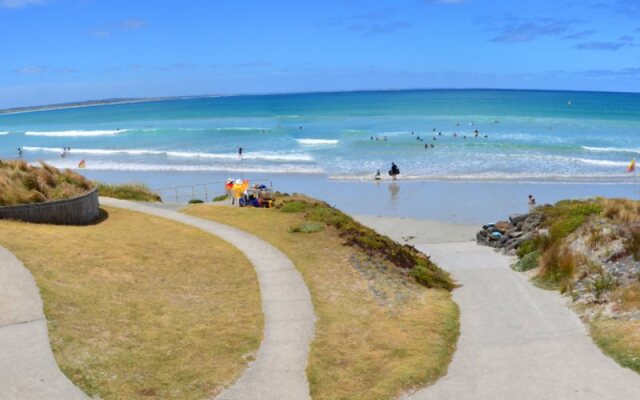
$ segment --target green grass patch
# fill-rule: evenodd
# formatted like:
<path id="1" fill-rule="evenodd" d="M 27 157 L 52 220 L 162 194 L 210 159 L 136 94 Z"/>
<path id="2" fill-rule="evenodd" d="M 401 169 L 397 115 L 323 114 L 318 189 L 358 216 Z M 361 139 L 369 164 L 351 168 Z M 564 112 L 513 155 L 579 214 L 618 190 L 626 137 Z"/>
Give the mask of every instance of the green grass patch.
<path id="1" fill-rule="evenodd" d="M 317 222 L 306 222 L 298 224 L 292 226 L 289 230 L 289 232 L 294 233 L 314 233 L 322 231 L 325 227 L 325 225 L 321 223 Z"/>
<path id="2" fill-rule="evenodd" d="M 138 201 L 157 202 L 162 202 L 161 197 L 147 186 L 140 183 L 136 183 L 113 185 L 106 184 L 98 182 L 97 184 L 100 197 L 101 196 L 110 197 L 118 199 Z"/>
<path id="3" fill-rule="evenodd" d="M 536 250 L 528 253 L 523 257 L 515 264 L 513 265 L 513 269 L 520 272 L 528 271 L 535 268 L 539 267 L 540 251 Z"/>
<path id="4" fill-rule="evenodd" d="M 281 211 L 285 213 L 298 213 L 302 212 L 306 210 L 308 206 L 308 203 L 301 201 L 297 201 L 293 200 L 295 201 L 287 201 L 283 202 L 280 206 L 280 211 Z"/>
<path id="5" fill-rule="evenodd" d="M 221 195 L 220 195 L 213 198 L 212 202 L 217 202 L 224 201 L 228 199 L 228 196 L 225 194 Z"/>

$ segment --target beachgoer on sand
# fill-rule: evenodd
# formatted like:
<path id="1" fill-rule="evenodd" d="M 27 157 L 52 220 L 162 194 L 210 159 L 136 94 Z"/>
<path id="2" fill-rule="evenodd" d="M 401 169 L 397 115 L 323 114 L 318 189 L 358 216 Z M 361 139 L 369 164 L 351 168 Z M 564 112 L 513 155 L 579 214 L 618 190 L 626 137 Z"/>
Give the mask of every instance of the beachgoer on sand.
<path id="1" fill-rule="evenodd" d="M 528 207 L 530 212 L 534 210 L 536 206 L 536 201 L 534 197 L 530 194 L 528 197 Z"/>

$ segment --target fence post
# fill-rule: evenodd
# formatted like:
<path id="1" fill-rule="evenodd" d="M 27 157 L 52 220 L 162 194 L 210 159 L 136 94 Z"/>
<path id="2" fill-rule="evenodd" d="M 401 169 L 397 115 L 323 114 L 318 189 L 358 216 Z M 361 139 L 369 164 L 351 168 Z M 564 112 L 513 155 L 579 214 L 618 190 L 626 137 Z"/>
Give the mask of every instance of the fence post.
<path id="1" fill-rule="evenodd" d="M 175 187 L 175 203 L 178 203 L 178 189 L 179 188 Z"/>
<path id="2" fill-rule="evenodd" d="M 204 185 L 205 198 L 205 202 L 208 202 L 208 185 L 206 182 Z"/>

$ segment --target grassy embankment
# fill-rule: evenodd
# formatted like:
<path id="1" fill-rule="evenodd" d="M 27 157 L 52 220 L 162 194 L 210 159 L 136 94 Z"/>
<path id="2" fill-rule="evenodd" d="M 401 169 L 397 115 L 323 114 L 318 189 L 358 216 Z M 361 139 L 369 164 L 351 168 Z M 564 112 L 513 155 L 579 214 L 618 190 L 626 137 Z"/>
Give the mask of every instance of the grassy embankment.
<path id="1" fill-rule="evenodd" d="M 6 161 L 0 160 L 0 206 L 6 206 L 66 199 L 80 196 L 95 186 L 82 176 L 70 170 L 61 171 L 42 162 L 39 166 L 32 166 L 22 160 L 14 161 Z"/>
<path id="2" fill-rule="evenodd" d="M 406 390 L 430 384 L 445 373 L 454 351 L 459 330 L 458 311 L 448 291 L 453 285 L 448 275 L 413 250 L 374 233 L 340 212 L 324 204 L 302 197 L 285 197 L 280 209 L 213 207 L 206 205 L 192 205 L 185 209 L 186 213 L 232 225 L 251 232 L 269 242 L 285 253 L 301 272 L 311 293 L 317 318 L 315 339 L 312 344 L 307 372 L 314 400 L 357 399 L 377 400 L 395 398 Z"/>
<path id="3" fill-rule="evenodd" d="M 123 184 L 115 185 L 105 184 L 100 182 L 96 182 L 98 189 L 99 195 L 102 196 L 120 199 L 137 201 L 158 202 L 162 201 L 159 195 L 151 190 L 148 186 L 138 183 Z"/>
<path id="4" fill-rule="evenodd" d="M 57 361 L 66 375 L 87 393 L 105 399 L 199 399 L 212 397 L 241 374 L 261 343 L 263 323 L 257 279 L 250 263 L 239 251 L 223 241 L 196 229 L 158 218 L 116 209 L 107 209 L 110 217 L 97 225 L 78 227 L 29 224 L 0 220 L 0 243 L 22 260 L 35 277 L 44 301 L 52 347 Z"/>
<path id="5" fill-rule="evenodd" d="M 610 264 L 624 260 L 640 262 L 640 202 L 623 199 L 600 199 L 584 201 L 562 201 L 553 206 L 538 208 L 545 216 L 544 227 L 549 230 L 547 235 L 541 235 L 533 240 L 524 243 L 517 252 L 520 259 L 519 269 L 526 270 L 540 266 L 535 281 L 543 287 L 556 289 L 576 296 L 574 291 L 577 284 L 585 279 L 589 280 L 588 289 L 593 292 L 594 303 L 581 306 L 580 310 L 587 321 L 594 341 L 608 354 L 624 366 L 640 372 L 640 321 L 627 316 L 640 313 L 640 276 L 636 275 L 636 283 L 620 285 L 616 278 L 603 267 L 602 260 Z M 620 317 L 614 318 L 602 307 L 606 301 Z"/>

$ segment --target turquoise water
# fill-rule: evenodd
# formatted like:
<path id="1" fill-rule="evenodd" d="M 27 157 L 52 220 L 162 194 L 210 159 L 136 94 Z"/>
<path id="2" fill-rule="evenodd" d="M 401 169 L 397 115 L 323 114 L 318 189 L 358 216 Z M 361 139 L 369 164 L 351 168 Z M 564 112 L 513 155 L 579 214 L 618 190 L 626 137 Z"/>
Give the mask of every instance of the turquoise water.
<path id="1" fill-rule="evenodd" d="M 230 176 L 249 173 L 280 174 L 324 174 L 336 180 L 368 180 L 378 168 L 385 174 L 392 160 L 399 164 L 404 179 L 553 181 L 557 180 L 618 182 L 630 179 L 625 167 L 631 159 L 640 156 L 640 95 L 615 93 L 469 90 L 330 93 L 195 98 L 0 115 L 0 158 L 16 158 L 18 146 L 24 149 L 23 158 L 29 161 L 43 160 L 59 167 L 76 167 L 80 160 L 86 160 L 87 171 L 169 171 L 226 173 Z M 66 157 L 61 157 L 62 147 L 72 147 Z M 241 159 L 236 152 L 239 146 L 245 151 Z"/>

